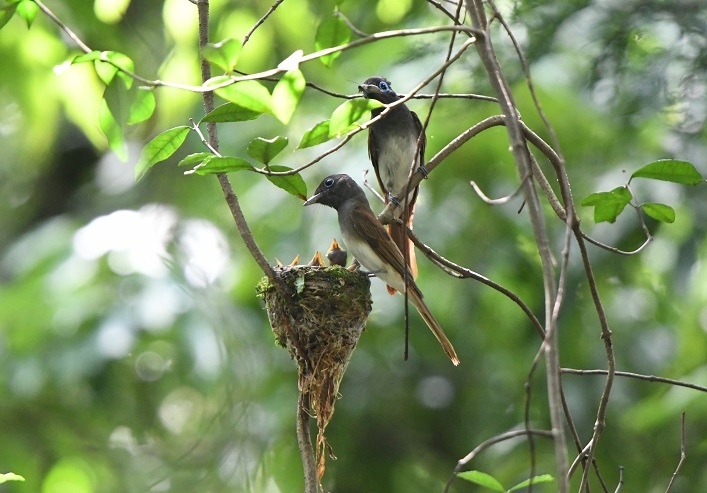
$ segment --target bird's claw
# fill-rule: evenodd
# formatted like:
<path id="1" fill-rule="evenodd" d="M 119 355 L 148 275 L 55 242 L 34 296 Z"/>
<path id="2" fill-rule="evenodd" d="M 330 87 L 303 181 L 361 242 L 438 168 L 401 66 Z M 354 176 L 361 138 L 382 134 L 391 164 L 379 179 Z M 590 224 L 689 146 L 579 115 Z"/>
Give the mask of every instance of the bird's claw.
<path id="1" fill-rule="evenodd" d="M 420 165 L 416 170 L 422 174 L 424 179 L 428 179 L 429 173 L 427 169 L 426 169 L 424 165 Z"/>

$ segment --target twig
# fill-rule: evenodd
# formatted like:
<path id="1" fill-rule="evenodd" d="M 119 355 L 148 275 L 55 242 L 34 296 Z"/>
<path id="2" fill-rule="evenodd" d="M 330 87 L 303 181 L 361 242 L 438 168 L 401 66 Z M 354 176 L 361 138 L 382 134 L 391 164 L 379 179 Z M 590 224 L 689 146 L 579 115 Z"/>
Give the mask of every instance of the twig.
<path id="1" fill-rule="evenodd" d="M 614 375 L 621 377 L 626 377 L 656 383 L 663 383 L 676 386 L 679 386 L 707 393 L 707 387 L 667 378 L 651 375 L 646 375 L 617 370 Z M 608 370 L 596 369 L 587 370 L 568 368 L 562 368 L 561 371 L 563 374 L 586 375 L 608 375 Z"/>
<path id="2" fill-rule="evenodd" d="M 341 11 L 337 8 L 335 15 L 341 18 L 351 30 L 353 32 L 360 37 L 365 37 L 370 35 L 366 33 L 357 28 Z"/>
<path id="3" fill-rule="evenodd" d="M 488 439 L 480 444 L 464 457 L 459 460 L 452 474 L 448 480 L 443 491 L 444 493 L 448 492 L 452 482 L 455 478 L 457 473 L 461 471 L 463 467 L 476 457 L 481 452 L 487 448 L 498 443 L 521 436 L 534 435 L 552 438 L 553 436 L 551 431 L 531 429 L 532 430 L 517 430 L 504 433 Z"/>
<path id="4" fill-rule="evenodd" d="M 276 0 L 271 6 L 268 10 L 256 23 L 245 36 L 242 43 L 242 47 L 246 45 L 252 35 L 267 19 L 279 6 L 284 0 Z"/>
<path id="5" fill-rule="evenodd" d="M 304 470 L 305 486 L 304 493 L 317 493 L 318 485 L 314 452 L 311 441 L 309 425 L 310 415 L 309 416 L 310 403 L 309 394 L 303 391 L 300 391 L 297 408 L 297 419 L 296 430 L 298 446 L 301 456 Z"/>
<path id="6" fill-rule="evenodd" d="M 501 205 L 505 204 L 509 202 L 520 194 L 521 190 L 520 186 L 511 194 L 507 196 L 495 199 L 489 198 L 481 189 L 476 182 L 472 180 L 470 184 L 473 189 L 482 201 L 488 205 Z"/>
<path id="7" fill-rule="evenodd" d="M 614 493 L 619 493 L 624 483 L 624 468 L 623 466 L 619 466 L 619 480 L 616 488 Z"/>
<path id="8" fill-rule="evenodd" d="M 89 53 L 92 51 L 80 38 L 49 9 L 39 0 L 33 0 L 37 5 L 47 16 L 63 30 L 84 52 Z"/>
<path id="9" fill-rule="evenodd" d="M 436 264 L 452 271 L 457 273 L 457 277 L 474 279 L 498 291 L 504 295 L 519 306 L 529 319 L 540 336 L 544 338 L 544 330 L 541 324 L 532 311 L 516 294 L 486 277 L 462 266 L 453 263 L 436 252 L 430 247 L 419 240 L 412 230 L 406 227 L 408 236 L 415 246 L 419 249 Z"/>
<path id="10" fill-rule="evenodd" d="M 681 416 L 681 440 L 680 455 L 680 459 L 676 468 L 666 489 L 666 493 L 669 493 L 676 478 L 686 458 L 685 443 L 685 412 L 683 412 Z"/>

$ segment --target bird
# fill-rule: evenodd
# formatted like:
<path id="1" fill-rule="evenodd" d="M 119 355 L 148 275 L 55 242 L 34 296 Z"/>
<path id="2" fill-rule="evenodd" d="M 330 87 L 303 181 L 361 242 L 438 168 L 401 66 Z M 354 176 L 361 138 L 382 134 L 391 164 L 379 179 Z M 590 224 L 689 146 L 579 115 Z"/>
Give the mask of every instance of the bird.
<path id="1" fill-rule="evenodd" d="M 394 195 L 407 184 L 410 171 L 414 160 L 416 169 L 423 166 L 426 143 L 426 137 L 420 118 L 405 105 L 401 104 L 392 109 L 385 117 L 370 126 L 368 137 L 368 151 L 385 203 L 392 202 L 404 206 L 399 216 L 411 230 L 415 205 L 419 190 L 419 186 L 409 191 L 407 201 Z M 390 82 L 385 77 L 369 77 L 365 82 L 358 86 L 365 98 L 377 100 L 385 104 L 392 104 L 400 98 L 394 91 Z M 401 251 L 406 253 L 406 257 L 414 279 L 417 279 L 417 266 L 414 246 L 406 234 L 403 226 L 392 222 L 388 227 L 389 234 Z M 372 117 L 377 117 L 385 108 L 372 109 Z M 392 294 L 395 292 L 390 285 L 387 290 Z"/>
<path id="2" fill-rule="evenodd" d="M 326 254 L 328 260 L 331 266 L 337 265 L 342 267 L 346 267 L 347 256 L 347 252 L 341 248 L 339 244 L 335 238 L 334 238 L 329 249 Z"/>
<path id="3" fill-rule="evenodd" d="M 459 359 L 452 344 L 423 300 L 423 294 L 412 278 L 412 274 L 404 259 L 403 254 L 374 214 L 362 189 L 351 177 L 345 174 L 335 174 L 327 177 L 320 183 L 315 192 L 303 205 L 308 206 L 317 203 L 334 208 L 338 214 L 338 220 L 343 240 L 348 249 L 364 268 L 400 293 L 404 293 L 406 289 L 405 277 L 407 277 L 407 289 L 409 298 L 440 344 L 454 365 L 459 365 Z"/>

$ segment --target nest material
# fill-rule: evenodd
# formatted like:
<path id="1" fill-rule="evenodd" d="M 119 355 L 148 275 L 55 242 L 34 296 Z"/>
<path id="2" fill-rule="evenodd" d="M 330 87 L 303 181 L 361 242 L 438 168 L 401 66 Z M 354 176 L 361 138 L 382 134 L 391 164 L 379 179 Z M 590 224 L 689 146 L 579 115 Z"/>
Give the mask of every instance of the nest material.
<path id="1" fill-rule="evenodd" d="M 327 268 L 307 266 L 280 266 L 275 270 L 288 295 L 284 297 L 266 278 L 259 285 L 259 293 L 264 297 L 270 322 L 278 344 L 287 349 L 298 366 L 298 389 L 309 398 L 312 415 L 316 417 L 319 432 L 317 438 L 317 471 L 320 478 L 324 474 L 326 442 L 324 431 L 332 417 L 340 383 L 353 351 L 363 330 L 372 306 L 370 291 L 370 279 L 360 271 L 353 272 L 337 266 Z"/>

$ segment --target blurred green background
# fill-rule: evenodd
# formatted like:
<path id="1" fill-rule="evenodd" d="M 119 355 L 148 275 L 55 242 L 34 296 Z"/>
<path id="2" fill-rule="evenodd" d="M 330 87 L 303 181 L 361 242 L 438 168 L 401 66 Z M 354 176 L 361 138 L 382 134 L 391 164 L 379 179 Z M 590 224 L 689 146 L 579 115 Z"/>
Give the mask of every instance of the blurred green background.
<path id="1" fill-rule="evenodd" d="M 301 492 L 303 480 L 294 429 L 297 393 L 295 364 L 275 342 L 255 286 L 262 275 L 239 238 L 215 177 L 184 176 L 175 164 L 188 153 L 204 150 L 194 134 L 176 155 L 135 184 L 133 169 L 143 145 L 160 131 L 204 116 L 199 95 L 158 88 L 156 112 L 150 121 L 130 129 L 126 163 L 110 151 L 96 121 L 103 88 L 89 65 L 61 66 L 80 50 L 42 13 L 30 29 L 16 16 L 0 32 L 0 472 L 21 473 L 27 481 L 0 485 L 0 492 Z M 403 302 L 374 280 L 372 315 L 348 370 L 327 436 L 339 460 L 329 462 L 323 485 L 336 493 L 440 491 L 459 459 L 485 439 L 523 424 L 524 384 L 540 341 L 515 304 L 479 283 L 451 279 L 419 255 L 419 284 L 430 307 L 457 348 L 462 364 L 454 369 L 415 313 L 411 315 L 411 357 L 403 362 Z M 702 2 L 498 2 L 527 54 L 541 103 L 558 135 L 576 200 L 623 185 L 632 171 L 653 160 L 670 157 L 690 161 L 707 176 L 706 10 Z M 647 181 L 632 183 L 639 200 L 667 203 L 677 210 L 677 222 L 668 226 L 647 220 L 656 240 L 638 256 L 620 256 L 591 247 L 590 254 L 612 331 L 618 369 L 707 384 L 707 197 L 702 186 L 692 188 Z M 424 181 L 414 227 L 420 238 L 446 257 L 513 289 L 542 319 L 543 295 L 539 262 L 526 214 L 516 214 L 521 202 L 491 208 L 479 200 L 468 185 L 474 179 L 492 198 L 512 193 L 519 184 L 504 130 L 496 127 L 467 143 Z M 597 451 L 597 461 L 611 492 L 624 466 L 624 491 L 664 492 L 680 457 L 680 413 L 686 411 L 687 457 L 672 492 L 698 492 L 707 490 L 707 396 L 699 391 L 619 378 L 611 395 L 606 428 Z M 92 48 L 129 54 L 142 77 L 199 85 L 196 8 L 188 1 L 47 0 L 47 5 Z M 325 208 L 303 209 L 302 203 L 255 174 L 238 173 L 231 178 L 255 237 L 269 261 L 309 258 L 339 234 L 334 212 Z M 337 93 L 352 94 L 368 75 L 386 75 L 400 94 L 412 89 L 443 61 L 449 33 L 382 41 L 343 53 L 329 69 L 315 61 L 301 66 L 306 79 Z M 316 26 L 334 11 L 335 1 L 285 1 L 244 47 L 238 69 L 252 71 L 269 69 L 298 49 L 313 52 Z M 245 147 L 253 137 L 288 136 L 291 144 L 274 162 L 295 168 L 334 144 L 294 151 L 303 132 L 328 116 L 342 101 L 308 88 L 288 127 L 267 114 L 254 121 L 220 126 L 221 152 L 246 158 Z M 559 334 L 563 367 L 606 368 L 603 344 L 577 252 L 574 246 Z M 425 1 L 344 1 L 338 8 L 364 32 L 450 23 Z M 466 128 L 498 110 L 491 102 L 444 99 L 437 104 L 428 129 L 428 158 Z M 507 487 L 526 479 L 530 469 L 527 443 L 519 439 L 490 448 L 468 467 L 492 474 Z M 269 8 L 268 1 L 212 1 L 212 41 L 242 37 Z M 583 442 L 591 437 L 603 377 L 564 376 L 569 406 Z M 368 165 L 365 135 L 359 134 L 346 147 L 302 174 L 311 192 L 327 173 L 348 172 L 359 182 Z M 585 231 L 599 240 L 631 251 L 644 236 L 634 214 L 625 212 L 615 224 L 593 225 L 591 209 L 580 209 Z M 496 31 L 495 43 L 526 123 L 547 139 L 508 40 Z M 491 94 L 473 49 L 448 72 L 442 91 Z M 542 364 L 533 379 L 532 426 L 549 428 Z M 555 474 L 552 443 L 537 438 L 537 473 Z M 565 227 L 546 209 L 553 250 L 560 256 Z M 477 486 L 457 480 L 453 492 L 481 491 Z M 408 103 L 424 119 L 430 101 Z M 541 485 L 533 491 L 553 491 L 554 485 Z"/>

